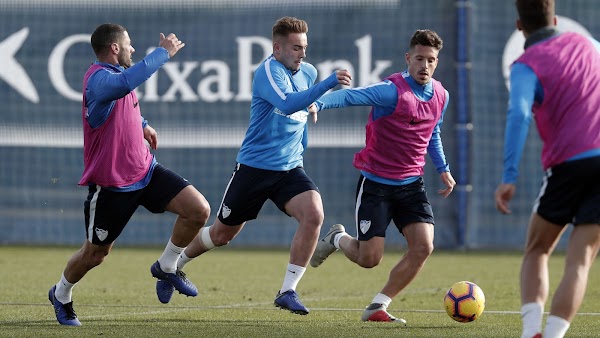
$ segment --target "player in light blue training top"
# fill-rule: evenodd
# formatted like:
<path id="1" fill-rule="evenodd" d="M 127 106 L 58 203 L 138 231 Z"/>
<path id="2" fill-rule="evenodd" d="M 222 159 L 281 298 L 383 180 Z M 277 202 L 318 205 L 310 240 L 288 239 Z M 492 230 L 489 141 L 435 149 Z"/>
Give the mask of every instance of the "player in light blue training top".
<path id="1" fill-rule="evenodd" d="M 267 199 L 272 200 L 279 209 L 300 222 L 291 245 L 290 258 L 283 284 L 275 299 L 276 306 L 305 316 L 310 311 L 299 301 L 295 288 L 304 273 L 317 242 L 324 216 L 321 198 L 317 187 L 303 170 L 303 154 L 307 144 L 307 127 L 308 107 L 323 94 L 338 84 L 349 85 L 351 78 L 347 70 L 338 70 L 316 85 L 317 73 L 315 67 L 303 61 L 306 55 L 308 26 L 305 21 L 290 17 L 283 17 L 273 25 L 273 54 L 258 67 L 254 75 L 249 127 L 237 158 L 237 164 L 226 190 L 214 224 L 204 228 L 197 237 L 180 256 L 178 265 L 180 269 L 193 258 L 216 247 L 225 245 L 241 231 L 246 221 L 255 219 Z"/>
<path id="2" fill-rule="evenodd" d="M 271 55 L 256 70 L 253 82 L 253 92 L 249 127 L 237 158 L 238 163 L 256 168 L 278 171 L 289 170 L 303 166 L 303 153 L 307 145 L 307 128 L 308 106 L 327 91 L 337 85 L 338 81 L 335 73 L 323 81 L 313 86 L 317 76 L 317 71 L 313 65 L 302 61 L 302 58 L 289 60 L 294 70 L 290 70 L 289 66 L 276 59 L 275 55 Z M 294 47 L 296 52 L 303 54 L 303 48 L 299 45 Z"/>

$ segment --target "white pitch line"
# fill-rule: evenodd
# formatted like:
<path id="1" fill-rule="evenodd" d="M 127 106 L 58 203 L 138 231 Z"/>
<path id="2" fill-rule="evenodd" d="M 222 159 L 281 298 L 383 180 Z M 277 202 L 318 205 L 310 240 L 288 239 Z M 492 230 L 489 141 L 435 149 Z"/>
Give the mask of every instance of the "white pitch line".
<path id="1" fill-rule="evenodd" d="M 265 310 L 280 310 L 273 306 L 273 302 L 262 302 L 249 304 L 245 303 L 219 305 L 211 306 L 174 306 L 162 307 L 165 310 L 160 310 L 136 312 L 130 312 L 122 314 L 123 316 L 140 315 L 147 315 L 165 313 L 183 312 L 194 310 L 234 309 Z M 134 305 L 112 304 L 77 304 L 77 307 L 103 307 L 126 308 L 161 308 L 162 305 Z M 390 308 L 390 312 L 411 313 L 445 313 L 445 310 L 425 309 L 421 310 L 417 309 L 398 309 Z M 359 308 L 321 308 L 311 307 L 311 311 L 362 311 L 365 309 Z M 51 306 L 46 303 L 20 303 L 0 302 L 0 306 Z M 519 315 L 521 311 L 499 310 L 486 310 L 483 312 L 489 314 L 510 315 Z M 108 315 L 84 316 L 79 317 L 89 319 L 111 317 L 120 317 L 120 314 L 106 314 Z M 600 312 L 579 312 L 576 316 L 600 316 Z M 306 299 L 309 301 L 323 301 L 323 297 L 318 299 Z M 550 312 L 544 312 L 547 316 Z"/>
<path id="2" fill-rule="evenodd" d="M 81 319 L 85 320 L 89 320 L 107 318 L 125 317 L 134 316 L 141 316 L 159 314 L 173 313 L 186 312 L 194 309 L 190 308 L 171 308 L 164 310 L 153 311 L 135 312 L 130 312 L 119 314 L 109 314 L 97 315 L 81 316 L 77 316 Z"/>

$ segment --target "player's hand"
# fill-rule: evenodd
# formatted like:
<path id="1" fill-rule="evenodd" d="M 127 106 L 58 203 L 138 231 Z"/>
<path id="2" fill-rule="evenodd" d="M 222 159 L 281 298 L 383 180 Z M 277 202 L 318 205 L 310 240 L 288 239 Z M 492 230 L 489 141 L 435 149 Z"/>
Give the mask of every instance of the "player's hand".
<path id="1" fill-rule="evenodd" d="M 512 199 L 516 190 L 515 184 L 511 184 L 503 183 L 498 186 L 495 193 L 495 201 L 497 210 L 504 214 L 511 214 L 511 210 L 508 206 L 508 204 Z"/>
<path id="2" fill-rule="evenodd" d="M 162 33 L 160 33 L 160 37 L 159 46 L 164 48 L 168 51 L 169 55 L 169 57 L 173 57 L 179 50 L 185 46 L 185 43 L 184 43 L 178 39 L 174 33 L 171 33 L 166 36 Z"/>
<path id="3" fill-rule="evenodd" d="M 448 197 L 453 190 L 453 189 L 456 184 L 456 183 L 453 177 L 450 172 L 444 172 L 440 174 L 440 177 L 442 181 L 445 186 L 445 188 L 441 189 L 438 190 L 438 194 L 443 195 L 445 199 L 447 197 Z"/>
<path id="4" fill-rule="evenodd" d="M 313 123 L 316 123 L 318 118 L 317 113 L 318 113 L 318 109 L 316 103 L 312 103 L 308 108 L 309 115 L 310 114 L 311 114 L 313 119 Z"/>
<path id="5" fill-rule="evenodd" d="M 344 69 L 342 69 L 336 71 L 336 75 L 338 82 L 338 84 L 349 86 L 352 78 L 350 72 Z"/>
<path id="6" fill-rule="evenodd" d="M 146 125 L 146 126 L 143 130 L 144 138 L 149 144 L 150 148 L 156 150 L 157 148 L 158 139 L 157 137 L 157 133 L 154 128 L 153 128 L 148 125 Z"/>

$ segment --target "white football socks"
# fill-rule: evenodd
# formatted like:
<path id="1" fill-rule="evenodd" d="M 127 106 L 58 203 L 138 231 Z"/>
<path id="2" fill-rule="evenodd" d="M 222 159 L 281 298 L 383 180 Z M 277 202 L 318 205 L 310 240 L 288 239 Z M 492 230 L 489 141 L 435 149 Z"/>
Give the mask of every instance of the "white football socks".
<path id="1" fill-rule="evenodd" d="M 521 310 L 522 323 L 523 329 L 521 338 L 530 338 L 537 334 L 537 333 L 541 333 L 543 310 L 543 304 L 534 302 L 522 305 Z"/>
<path id="2" fill-rule="evenodd" d="M 208 250 L 212 250 L 216 247 L 212 240 L 210 236 L 210 230 L 211 226 L 205 226 L 200 229 L 199 234 L 192 241 L 197 241 L 202 244 L 202 246 Z M 186 255 L 184 249 L 179 256 L 177 263 L 177 269 L 182 270 L 185 265 L 196 257 L 191 258 Z"/>
<path id="3" fill-rule="evenodd" d="M 289 263 L 286 272 L 284 280 L 281 288 L 279 293 L 283 293 L 286 291 L 291 290 L 295 290 L 306 269 L 305 267 L 300 266 Z"/>
<path id="4" fill-rule="evenodd" d="M 192 260 L 194 258 L 189 258 L 185 253 L 185 249 L 180 255 L 178 260 L 177 263 L 177 268 L 178 270 L 182 270 L 186 264 Z"/>
<path id="5" fill-rule="evenodd" d="M 382 304 L 385 310 L 389 306 L 392 300 L 392 299 L 384 294 L 380 293 L 379 293 L 373 298 L 372 303 Z"/>
<path id="6" fill-rule="evenodd" d="M 76 283 L 71 283 L 67 281 L 63 273 L 60 280 L 56 285 L 55 293 L 55 297 L 60 303 L 65 304 L 70 303 L 72 300 L 72 290 Z"/>
<path id="7" fill-rule="evenodd" d="M 175 273 L 177 266 L 177 262 L 181 253 L 182 253 L 185 248 L 179 247 L 174 245 L 170 239 L 162 255 L 158 260 L 161 270 L 166 273 Z"/>
<path id="8" fill-rule="evenodd" d="M 553 315 L 549 315 L 547 319 L 545 329 L 543 335 L 544 338 L 563 338 L 570 326 L 570 323 L 566 320 L 560 317 Z"/>

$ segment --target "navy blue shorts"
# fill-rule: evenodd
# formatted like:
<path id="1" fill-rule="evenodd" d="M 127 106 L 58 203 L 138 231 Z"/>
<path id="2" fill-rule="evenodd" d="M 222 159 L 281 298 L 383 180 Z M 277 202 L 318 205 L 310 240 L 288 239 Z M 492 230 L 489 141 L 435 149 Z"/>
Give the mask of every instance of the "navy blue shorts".
<path id="1" fill-rule="evenodd" d="M 406 185 L 398 186 L 379 183 L 368 179 L 361 175 L 358 183 L 356 196 L 357 224 L 358 241 L 366 241 L 374 237 L 385 237 L 386 231 L 392 219 L 400 232 L 406 225 L 420 222 L 434 224 L 434 218 L 432 209 L 425 190 L 422 177 L 414 182 Z"/>
<path id="2" fill-rule="evenodd" d="M 575 225 L 582 224 L 600 224 L 600 156 L 590 158 L 565 162 L 546 170 L 541 190 L 532 210 L 549 222 L 562 226 L 571 223 Z"/>
<path id="3" fill-rule="evenodd" d="M 89 186 L 89 191 L 84 207 L 86 234 L 88 240 L 92 243 L 98 245 L 108 245 L 116 240 L 140 204 L 152 213 L 163 213 L 169 202 L 182 190 L 190 184 L 187 180 L 158 163 L 154 169 L 150 182 L 144 189 L 128 192 L 116 192 L 94 185 Z"/>
<path id="4" fill-rule="evenodd" d="M 241 164 L 237 164 L 224 194 L 223 201 L 219 209 L 217 216 L 223 224 L 235 226 L 256 218 L 267 199 L 272 200 L 279 209 L 285 213 L 285 204 L 298 194 L 311 190 L 319 191 L 317 187 L 307 175 L 301 166 L 288 171 L 274 171 L 255 168 Z"/>

